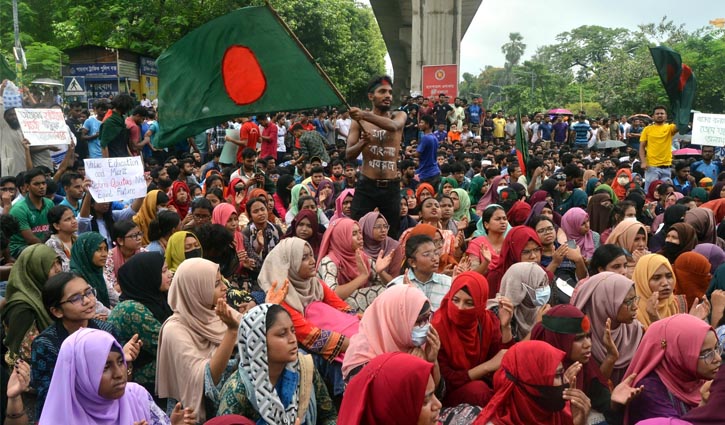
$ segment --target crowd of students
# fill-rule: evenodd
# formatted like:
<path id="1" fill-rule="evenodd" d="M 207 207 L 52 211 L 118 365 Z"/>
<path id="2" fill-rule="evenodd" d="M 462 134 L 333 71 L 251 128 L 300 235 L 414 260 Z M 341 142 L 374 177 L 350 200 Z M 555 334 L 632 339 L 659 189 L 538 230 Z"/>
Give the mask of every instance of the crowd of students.
<path id="1" fill-rule="evenodd" d="M 725 306 L 724 174 L 708 181 L 679 173 L 686 167 L 677 162 L 669 179 L 646 180 L 637 149 L 622 155 L 609 150 L 600 153 L 577 145 L 548 147 L 543 140 L 531 140 L 529 163 L 519 164 L 508 140 L 442 139 L 436 151 L 440 173 L 437 184 L 417 179 L 416 137 L 405 138 L 400 164 L 400 199 L 399 224 L 375 210 L 355 221 L 351 208 L 358 176 L 358 163 L 341 161 L 345 137 L 317 147 L 327 151 L 329 158 L 289 156 L 259 158 L 254 145 L 241 150 L 238 165 L 220 164 L 218 149 L 204 163 L 187 152 L 165 158 L 146 157 L 148 192 L 144 198 L 114 203 L 95 202 L 81 164 L 64 163 L 57 190 L 50 170 L 38 167 L 0 179 L 0 188 L 12 194 L 12 206 L 0 216 L 3 256 L 0 277 L 7 282 L 2 300 L 4 423 L 163 424 L 597 424 L 724 423 L 725 416 L 715 403 L 725 384 L 720 370 Z M 297 135 L 317 131 L 292 117 L 290 127 L 305 126 Z M 695 185 L 683 194 L 682 179 Z"/>

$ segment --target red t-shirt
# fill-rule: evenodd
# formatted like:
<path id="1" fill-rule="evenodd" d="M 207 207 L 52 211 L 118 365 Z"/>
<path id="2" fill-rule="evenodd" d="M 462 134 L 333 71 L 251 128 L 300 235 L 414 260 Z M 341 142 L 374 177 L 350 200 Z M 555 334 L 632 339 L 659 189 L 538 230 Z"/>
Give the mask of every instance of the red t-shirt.
<path id="1" fill-rule="evenodd" d="M 125 122 L 126 126 L 129 131 L 130 135 L 129 140 L 130 142 L 128 148 L 130 152 L 133 156 L 138 156 L 139 152 L 134 149 L 133 148 L 131 143 L 137 143 L 141 141 L 141 130 L 132 117 L 126 117 Z"/>
<path id="2" fill-rule="evenodd" d="M 240 133 L 240 140 L 244 141 L 245 139 L 247 142 L 246 147 L 248 147 L 256 150 L 256 147 L 260 137 L 259 127 L 252 121 L 246 121 L 242 126 Z M 240 148 L 237 152 L 237 163 L 242 163 L 242 153 L 244 148 Z"/>
<path id="3" fill-rule="evenodd" d="M 277 157 L 277 135 L 278 127 L 273 123 L 269 123 L 265 128 L 262 133 L 263 136 L 269 138 L 269 140 L 262 139 L 260 157 L 263 158 L 270 156 Z"/>

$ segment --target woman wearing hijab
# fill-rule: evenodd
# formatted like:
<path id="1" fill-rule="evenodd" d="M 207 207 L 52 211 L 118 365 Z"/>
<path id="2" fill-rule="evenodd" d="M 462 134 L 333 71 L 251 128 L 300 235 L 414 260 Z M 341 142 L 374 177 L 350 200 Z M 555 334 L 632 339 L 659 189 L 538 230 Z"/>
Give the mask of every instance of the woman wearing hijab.
<path id="1" fill-rule="evenodd" d="M 484 274 L 488 268 L 496 265 L 499 260 L 506 236 L 511 229 L 506 212 L 502 206 L 497 204 L 490 204 L 482 212 L 480 220 L 476 224 L 477 229 L 473 234 L 473 239 L 470 240 L 467 246 L 466 253 L 471 262 L 472 269 L 480 273 Z M 487 258 L 490 253 L 490 259 Z"/>
<path id="2" fill-rule="evenodd" d="M 285 174 L 281 174 L 276 184 L 276 190 L 273 195 L 275 202 L 275 207 L 279 216 L 283 218 L 286 217 L 287 210 L 291 204 L 291 189 L 294 184 L 294 175 L 283 173 Z"/>
<path id="3" fill-rule="evenodd" d="M 337 424 L 344 425 L 413 424 L 411 423 L 437 424 L 441 404 L 434 394 L 435 386 L 432 378 L 433 364 L 411 354 L 396 352 L 389 352 L 375 357 L 366 368 L 351 380 L 348 386 L 341 406 Z"/>
<path id="4" fill-rule="evenodd" d="M 392 260 L 393 271 L 397 271 L 397 276 L 404 272 L 401 268 L 406 258 L 406 242 L 413 236 L 424 235 L 429 237 L 433 240 L 436 250 L 440 250 L 438 273 L 448 273 L 452 272 L 454 266 L 458 263 L 454 256 L 453 249 L 453 244 L 450 238 L 446 239 L 444 236 L 445 231 L 428 224 L 420 223 L 414 227 L 403 233 L 399 240 L 398 246 L 395 250 Z"/>
<path id="5" fill-rule="evenodd" d="M 345 353 L 349 344 L 349 338 L 357 332 L 359 319 L 355 311 L 317 277 L 316 262 L 310 244 L 299 238 L 293 237 L 282 240 L 269 254 L 261 269 L 258 280 L 259 286 L 266 292 L 278 285 L 282 285 L 285 280 L 289 280 L 288 293 L 280 305 L 285 308 L 292 318 L 298 343 L 317 359 L 315 361 L 318 368 L 328 366 L 321 373 L 327 382 L 332 384 L 334 397 L 341 395 L 344 389 L 340 369 L 341 354 Z"/>
<path id="6" fill-rule="evenodd" d="M 97 294 L 97 299 L 107 310 L 118 303 L 118 292 L 112 287 L 108 287 L 105 281 L 103 271 L 108 255 L 108 247 L 105 238 L 98 233 L 94 232 L 89 232 L 81 234 L 72 248 L 71 255 L 70 270 L 84 278 L 88 284 L 96 290 Z"/>
<path id="7" fill-rule="evenodd" d="M 612 206 L 611 200 L 608 194 L 604 193 L 598 193 L 590 198 L 587 208 L 587 212 L 590 218 L 590 226 L 592 230 L 600 234 L 600 235 L 607 230 L 610 229 Z"/>
<path id="8" fill-rule="evenodd" d="M 674 290 L 676 286 L 676 277 L 669 261 L 664 256 L 657 254 L 651 254 L 641 257 L 635 268 L 633 276 L 637 293 L 640 298 L 638 304 L 637 318 L 643 325 L 645 330 L 653 323 L 664 318 L 680 313 L 684 313 L 688 311 L 685 296 L 674 296 Z"/>
<path id="9" fill-rule="evenodd" d="M 503 179 L 506 185 L 506 181 L 504 180 L 505 176 L 500 175 L 493 178 L 486 193 L 481 197 L 476 205 L 476 214 L 480 216 L 482 215 L 482 213 L 487 206 L 498 203 L 499 195 L 498 197 L 499 192 L 498 189 L 501 184 Z"/>
<path id="10" fill-rule="evenodd" d="M 609 378 L 616 386 L 622 381 L 644 332 L 644 327 L 637 319 L 639 297 L 635 291 L 635 285 L 631 280 L 620 274 L 611 272 L 600 272 L 580 283 L 572 298 L 572 303 L 591 319 L 592 347 L 591 351 L 593 359 L 597 361 L 604 376 Z M 607 336 L 611 334 L 611 342 Z"/>
<path id="11" fill-rule="evenodd" d="M 705 405 L 701 405 L 692 409 L 683 416 L 683 425 L 689 424 L 694 425 L 716 425 L 725 423 L 725 412 L 719 402 L 725 395 L 725 368 L 721 367 L 717 373 L 709 389 L 709 396 L 706 401 L 703 397 L 703 402 L 707 401 Z"/>
<path id="12" fill-rule="evenodd" d="M 711 266 L 707 259 L 702 255 L 696 252 L 685 252 L 678 256 L 678 257 L 672 265 L 675 273 L 677 284 L 674 289 L 675 295 L 683 295 L 686 297 L 687 311 L 695 305 L 696 300 L 699 302 L 704 300 L 706 292 L 711 280 L 710 270 Z"/>
<path id="13" fill-rule="evenodd" d="M 471 180 L 468 191 L 469 198 L 472 205 L 477 205 L 481 197 L 485 193 L 481 193 L 486 185 L 486 179 L 480 175 L 475 175 Z"/>
<path id="14" fill-rule="evenodd" d="M 329 180 L 323 179 L 318 186 L 315 196 L 315 200 L 318 206 L 327 216 L 331 216 L 334 212 L 335 200 L 335 192 L 333 183 Z"/>
<path id="15" fill-rule="evenodd" d="M 123 341 L 131 340 L 134 334 L 138 334 L 140 340 L 144 342 L 138 357 L 134 364 L 134 381 L 144 387 L 151 393 L 155 393 L 156 359 L 158 343 L 158 336 L 162 325 L 173 313 L 167 302 L 167 295 L 170 285 L 172 276 L 165 264 L 163 256 L 154 252 L 145 252 L 134 256 L 119 269 L 118 281 L 122 291 L 119 304 L 111 312 L 107 321 L 118 330 L 118 335 Z"/>
<path id="16" fill-rule="evenodd" d="M 359 225 L 362 231 L 363 241 L 363 250 L 370 259 L 372 268 L 375 269 L 376 264 L 380 256 L 385 257 L 390 255 L 392 261 L 392 256 L 395 250 L 398 246 L 398 242 L 386 234 L 389 228 L 389 224 L 383 215 L 378 212 L 371 212 L 360 218 Z M 391 261 L 389 267 L 384 271 L 391 277 L 398 275 Z"/>
<path id="17" fill-rule="evenodd" d="M 589 197 L 593 196 L 596 189 L 601 183 L 599 179 L 597 177 L 594 177 L 584 180 L 586 183 L 585 187 L 585 191 Z"/>
<path id="18" fill-rule="evenodd" d="M 501 308 L 499 301 L 497 301 L 498 295 L 510 301 L 513 307 L 513 317 L 511 321 L 512 336 L 515 341 L 520 341 L 526 339 L 536 320 L 539 310 L 548 303 L 551 295 L 551 290 L 547 273 L 538 264 L 522 262 L 512 265 L 506 272 L 503 277 L 500 290 L 496 292 L 497 296 L 487 301 L 487 309 L 491 310 L 498 315 Z"/>
<path id="19" fill-rule="evenodd" d="M 567 245 L 560 243 L 556 238 L 556 227 L 553 221 L 548 217 L 543 215 L 537 217 L 530 226 L 530 227 L 536 231 L 542 246 L 539 264 L 555 277 L 563 280 L 570 284 L 570 286 L 575 286 L 579 279 L 583 279 L 587 277 L 588 273 L 586 260 L 582 257 L 579 249 L 570 249 Z M 559 303 L 564 302 L 568 302 L 568 295 L 559 292 L 555 292 L 555 301 Z M 561 300 L 558 298 L 564 296 Z"/>
<path id="20" fill-rule="evenodd" d="M 221 391 L 221 402 L 217 412 L 219 416 L 236 414 L 252 419 L 259 424 L 293 424 L 298 418 L 301 424 L 334 425 L 337 417 L 324 383 L 314 366 L 311 356 L 298 353 L 297 342 L 294 333 L 289 330 L 293 327 L 291 316 L 281 307 L 275 304 L 263 304 L 253 308 L 242 317 L 238 334 L 237 343 L 240 362 L 238 370 L 229 377 Z"/>
<path id="21" fill-rule="evenodd" d="M 285 216 L 285 222 L 288 226 L 300 210 L 298 205 L 299 199 L 303 196 L 309 196 L 309 192 L 306 186 L 302 184 L 297 184 L 292 188 L 291 193 L 291 198 L 290 203 Z"/>
<path id="22" fill-rule="evenodd" d="M 475 421 L 475 425 L 495 424 L 500 425 L 538 424 L 566 425 L 584 424 L 589 413 L 589 399 L 580 389 L 565 388 L 569 383 L 565 381 L 563 364 L 566 353 L 542 341 L 524 341 L 513 346 L 503 357 L 500 368 L 494 375 L 494 396 Z"/>
<path id="23" fill-rule="evenodd" d="M 233 236 L 233 246 L 240 263 L 246 259 L 246 254 L 243 237 L 238 225 L 239 222 L 237 210 L 231 205 L 227 203 L 223 203 L 214 208 L 212 212 L 212 223 L 224 226 Z"/>
<path id="24" fill-rule="evenodd" d="M 143 233 L 142 242 L 144 246 L 149 244 L 148 233 L 150 223 L 156 218 L 159 208 L 165 208 L 169 202 L 169 199 L 166 194 L 159 190 L 153 190 L 148 192 L 142 203 L 140 208 L 137 213 L 133 216 L 133 220 L 139 227 Z"/>
<path id="25" fill-rule="evenodd" d="M 508 272 L 513 264 L 520 262 L 529 262 L 536 263 L 537 267 L 541 268 L 539 265 L 541 258 L 542 245 L 536 231 L 526 226 L 515 226 L 505 237 L 499 260 L 489 268 L 486 275 L 489 285 L 489 294 L 497 294 L 502 283 L 504 274 Z"/>
<path id="26" fill-rule="evenodd" d="M 168 405 L 172 406 L 179 402 L 184 406 L 194 409 L 201 423 L 213 415 L 219 402 L 219 392 L 236 365 L 230 361 L 237 336 L 241 314 L 225 303 L 226 287 L 221 278 L 218 265 L 202 258 L 192 258 L 180 264 L 174 275 L 168 296 L 168 303 L 174 313 L 163 324 L 159 333 L 158 342 L 156 378 L 156 391 L 159 398 L 168 398 Z M 207 412 L 207 405 L 214 408 Z"/>
<path id="27" fill-rule="evenodd" d="M 710 201 L 718 199 L 725 198 L 725 181 L 720 181 L 713 185 L 713 186 L 709 193 L 709 199 Z"/>
<path id="28" fill-rule="evenodd" d="M 511 327 L 512 307 L 509 300 L 500 302 L 507 307 L 499 308 L 498 316 L 485 308 L 488 298 L 488 284 L 484 277 L 475 272 L 467 271 L 455 277 L 450 290 L 441 303 L 440 307 L 434 314 L 431 324 L 439 334 L 441 343 L 438 358 L 442 376 L 446 384 L 446 396 L 443 402 L 444 406 L 454 407 L 464 403 L 481 407 L 485 406 L 492 395 L 492 390 L 484 379 L 495 372 L 500 365 L 500 361 L 504 353 L 503 348 L 507 348 L 512 340 Z"/>
<path id="29" fill-rule="evenodd" d="M 184 182 L 177 180 L 173 182 L 171 189 L 171 198 L 169 202 L 169 206 L 174 208 L 177 212 L 182 220 L 184 220 L 189 211 L 191 203 L 191 194 L 188 185 Z"/>
<path id="30" fill-rule="evenodd" d="M 370 306 L 360 322 L 359 332 L 350 339 L 350 343 L 343 362 L 342 372 L 345 379 L 349 380 L 363 370 L 368 363 L 381 354 L 396 352 L 404 352 L 413 354 L 425 360 L 435 364 L 432 374 L 437 385 L 441 378 L 437 360 L 438 348 L 435 344 L 428 344 L 428 335 L 435 335 L 437 341 L 438 334 L 430 323 L 432 315 L 430 303 L 422 291 L 411 285 L 402 284 L 393 286 L 381 294 Z"/>
<path id="31" fill-rule="evenodd" d="M 250 220 L 248 226 L 241 232 L 244 240 L 244 248 L 249 259 L 254 261 L 252 264 L 246 266 L 251 277 L 254 278 L 258 274 L 262 264 L 269 253 L 279 242 L 283 232 L 279 227 L 270 222 L 268 212 L 266 198 L 251 198 L 246 204 L 246 214 Z M 318 218 L 320 217 L 319 208 L 318 210 Z"/>
<path id="32" fill-rule="evenodd" d="M 509 223 L 513 226 L 517 226 L 525 224 L 526 221 L 530 214 L 532 210 L 531 206 L 524 201 L 515 201 L 511 209 L 507 212 L 507 216 Z"/>
<path id="33" fill-rule="evenodd" d="M 141 245 L 143 235 L 138 226 L 132 220 L 126 220 L 115 222 L 113 227 L 114 245 L 109 251 L 104 269 L 104 278 L 109 289 L 114 287 L 114 292 L 119 292 L 117 281 L 118 269 L 128 260 L 138 253 L 146 251 Z M 113 308 L 117 303 L 117 294 L 111 294 Z"/>
<path id="34" fill-rule="evenodd" d="M 706 257 L 711 265 L 710 273 L 714 274 L 717 269 L 721 264 L 725 263 L 725 252 L 723 249 L 716 245 L 708 243 L 698 243 L 698 244 L 693 251 L 702 255 Z"/>
<path id="35" fill-rule="evenodd" d="M 607 419 L 607 423 L 620 423 L 622 419 L 618 416 L 613 416 L 610 391 L 607 377 L 603 376 L 598 362 L 591 358 L 592 343 L 591 336 L 591 323 L 588 317 L 575 306 L 563 304 L 553 307 L 542 316 L 542 320 L 535 325 L 531 333 L 531 340 L 545 341 L 555 348 L 563 351 L 567 354 L 562 363 L 566 370 L 576 362 L 582 364 L 582 369 L 576 378 L 576 387 L 584 392 L 591 401 L 592 411 L 589 422 L 596 415 L 601 420 Z"/>
<path id="36" fill-rule="evenodd" d="M 2 320 L 6 331 L 3 345 L 8 348 L 5 357 L 5 363 L 10 367 L 14 366 L 16 359 L 30 359 L 31 345 L 35 337 L 52 323 L 52 319 L 42 302 L 42 289 L 49 278 L 62 271 L 60 260 L 56 252 L 51 248 L 43 244 L 34 244 L 23 250 L 12 267 L 8 281 L 5 299 L 6 303 L 2 311 Z"/>
<path id="37" fill-rule="evenodd" d="M 667 258 L 672 264 L 680 254 L 693 250 L 698 242 L 696 231 L 692 226 L 686 223 L 674 223 L 665 234 L 665 243 L 661 250 L 657 252 Z"/>
<path id="38" fill-rule="evenodd" d="M 632 174 L 630 170 L 626 168 L 622 168 L 617 171 L 612 187 L 617 197 L 620 201 L 624 200 L 626 195 L 626 189 L 629 184 L 632 180 Z"/>
<path id="39" fill-rule="evenodd" d="M 705 322 L 691 315 L 685 314 L 676 314 L 653 323 L 645 334 L 626 374 L 637 374 L 634 384 L 645 386 L 646 390 L 630 404 L 627 410 L 626 424 L 635 424 L 639 421 L 656 417 L 680 418 L 690 410 L 699 405 L 702 399 L 700 389 L 705 382 L 715 377 L 721 362 L 722 348 L 718 342 L 714 330 Z"/>
<path id="40" fill-rule="evenodd" d="M 296 216 L 288 228 L 284 238 L 297 237 L 302 239 L 309 243 L 313 250 L 315 257 L 319 259 L 319 251 L 323 235 L 320 231 L 319 225 L 317 219 L 317 215 L 313 212 L 309 210 L 302 210 Z"/>
<path id="41" fill-rule="evenodd" d="M 634 219 L 625 219 L 614 227 L 607 240 L 607 244 L 611 244 L 616 245 L 626 250 L 629 254 L 627 267 L 633 270 L 637 262 L 641 257 L 650 253 L 647 249 L 647 232 L 645 226 L 640 222 Z"/>
<path id="42" fill-rule="evenodd" d="M 619 200 L 611 186 L 610 186 L 606 184 L 599 184 L 594 191 L 595 195 L 599 193 L 607 193 L 612 201 L 613 204 L 618 204 Z"/>
<path id="43" fill-rule="evenodd" d="M 170 271 L 175 272 L 180 265 L 182 263 L 186 260 L 192 258 L 202 257 L 202 251 L 200 242 L 194 233 L 186 231 L 180 231 L 173 234 L 169 239 L 165 255 L 165 261 L 167 266 Z"/>
<path id="44" fill-rule="evenodd" d="M 453 220 L 458 221 L 464 221 L 465 219 L 466 224 L 471 223 L 471 201 L 469 195 L 465 190 L 460 188 L 452 189 L 450 196 L 454 202 L 454 207 Z"/>
<path id="45" fill-rule="evenodd" d="M 377 259 L 380 267 L 376 268 L 372 260 L 363 249 L 364 243 L 363 231 L 358 223 L 348 217 L 334 221 L 323 237 L 318 257 L 317 276 L 332 290 L 351 307 L 359 312 L 363 312 L 369 305 L 384 289 L 384 285 L 393 279 L 381 266 L 390 267 L 391 254 L 387 253 L 387 258 L 378 254 Z M 377 279 L 381 271 L 383 283 Z"/>
<path id="46" fill-rule="evenodd" d="M 39 423 L 45 425 L 55 424 L 63 418 L 72 418 L 73 424 L 84 425 L 115 424 L 122 425 L 144 422 L 150 425 L 175 424 L 194 424 L 196 419 L 193 409 L 182 409 L 180 405 L 176 405 L 170 418 L 156 405 L 150 393 L 140 385 L 127 382 L 127 364 L 123 357 L 121 347 L 109 333 L 93 329 L 82 329 L 67 338 L 61 347 L 45 405 Z"/>
<path id="47" fill-rule="evenodd" d="M 450 177 L 443 177 L 438 185 L 438 189 L 437 193 L 442 194 L 448 195 L 452 190 L 459 187 L 458 182 L 454 178 Z"/>
<path id="48" fill-rule="evenodd" d="M 695 208 L 689 210 L 685 213 L 684 222 L 691 225 L 696 231 L 698 242 L 705 243 L 714 243 L 722 248 L 725 247 L 725 241 L 717 237 L 716 230 L 716 223 L 713 211 L 706 208 Z"/>
<path id="49" fill-rule="evenodd" d="M 585 192 L 581 189 L 575 188 L 567 199 L 558 206 L 556 211 L 563 215 L 564 215 L 569 211 L 573 209 L 579 209 L 586 210 L 588 203 L 588 198 Z"/>
<path id="50" fill-rule="evenodd" d="M 649 187 L 647 191 L 646 198 L 647 202 L 652 202 L 659 201 L 660 197 L 659 192 L 658 194 L 657 190 L 661 184 L 665 183 L 664 181 L 660 180 L 655 180 L 649 184 Z"/>
<path id="51" fill-rule="evenodd" d="M 591 230 L 589 223 L 589 216 L 585 211 L 580 208 L 572 208 L 565 213 L 562 217 L 562 222 L 561 226 L 569 240 L 573 240 L 579 248 L 583 257 L 587 260 L 590 260 L 594 252 L 599 245 L 599 234 Z"/>
<path id="52" fill-rule="evenodd" d="M 350 188 L 344 189 L 336 199 L 335 202 L 335 211 L 333 215 L 330 219 L 330 223 L 336 220 L 343 218 L 348 218 L 352 217 L 351 207 L 355 189 Z"/>
<path id="53" fill-rule="evenodd" d="M 660 251 L 664 246 L 667 233 L 672 225 L 679 223 L 684 221 L 684 217 L 689 208 L 684 205 L 673 205 L 665 210 L 663 214 L 663 224 L 658 228 L 653 222 L 652 231 L 655 234 L 649 240 L 649 250 L 652 252 Z"/>
<path id="54" fill-rule="evenodd" d="M 436 192 L 432 185 L 428 183 L 422 183 L 418 185 L 418 186 L 415 192 L 416 201 L 419 206 L 425 199 L 437 196 L 436 195 Z"/>

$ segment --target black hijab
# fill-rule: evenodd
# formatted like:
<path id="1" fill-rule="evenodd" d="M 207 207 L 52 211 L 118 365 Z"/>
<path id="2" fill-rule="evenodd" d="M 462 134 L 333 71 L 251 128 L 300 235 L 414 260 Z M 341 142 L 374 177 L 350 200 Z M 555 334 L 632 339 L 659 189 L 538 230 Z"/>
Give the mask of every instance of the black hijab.
<path id="1" fill-rule="evenodd" d="M 139 302 L 149 309 L 155 318 L 162 323 L 174 313 L 167 302 L 167 294 L 159 290 L 162 283 L 162 270 L 164 263 L 164 257 L 157 252 L 141 252 L 131 257 L 118 271 L 118 282 L 122 291 L 119 301 L 132 300 Z"/>

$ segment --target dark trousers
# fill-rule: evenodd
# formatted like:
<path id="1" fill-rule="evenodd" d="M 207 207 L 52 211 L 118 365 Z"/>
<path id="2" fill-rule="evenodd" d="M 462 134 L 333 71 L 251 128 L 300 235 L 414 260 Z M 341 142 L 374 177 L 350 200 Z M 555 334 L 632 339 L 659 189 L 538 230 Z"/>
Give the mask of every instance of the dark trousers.
<path id="1" fill-rule="evenodd" d="M 400 221 L 400 208 L 401 192 L 399 179 L 389 180 L 374 180 L 361 176 L 355 187 L 355 192 L 351 207 L 353 219 L 359 220 L 366 214 L 373 211 L 376 208 L 386 219 L 390 227 L 388 231 L 389 236 L 397 240 Z"/>

